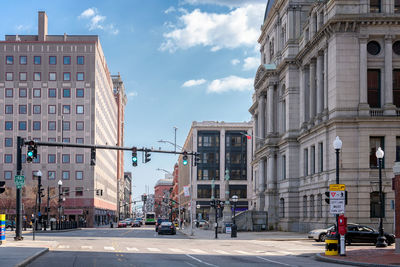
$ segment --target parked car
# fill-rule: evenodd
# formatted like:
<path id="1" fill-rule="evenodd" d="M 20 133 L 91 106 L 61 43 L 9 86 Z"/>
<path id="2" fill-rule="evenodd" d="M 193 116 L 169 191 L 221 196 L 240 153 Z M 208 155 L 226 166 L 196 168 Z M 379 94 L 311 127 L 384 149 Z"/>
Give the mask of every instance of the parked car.
<path id="1" fill-rule="evenodd" d="M 135 220 L 135 221 L 132 222 L 131 227 L 141 227 L 141 223 L 140 222 Z"/>
<path id="2" fill-rule="evenodd" d="M 119 221 L 118 224 L 118 228 L 123 228 L 127 227 L 127 223 L 124 219 L 123 221 Z"/>
<path id="3" fill-rule="evenodd" d="M 176 234 L 176 229 L 173 223 L 171 222 L 163 222 L 159 225 L 158 229 L 158 233 L 159 235 L 164 234 L 169 234 L 167 233 L 174 235 Z"/>
<path id="4" fill-rule="evenodd" d="M 155 229 L 156 233 L 158 230 L 158 228 L 162 222 L 168 222 L 168 219 L 160 218 L 158 218 L 155 225 Z"/>
<path id="5" fill-rule="evenodd" d="M 328 231 L 330 231 L 334 229 L 335 225 L 330 225 L 329 227 L 322 229 L 315 229 L 311 231 L 308 233 L 308 237 L 309 239 L 313 239 L 318 242 L 325 242 L 325 239 Z"/>
<path id="6" fill-rule="evenodd" d="M 141 224 L 139 225 L 143 225 L 143 218 L 138 217 L 134 219 L 136 220 L 134 221 L 137 221 Z"/>
<path id="7" fill-rule="evenodd" d="M 128 218 L 124 220 L 127 224 L 127 226 L 131 226 L 134 220 L 133 218 Z"/>
<path id="8" fill-rule="evenodd" d="M 209 225 L 208 221 L 204 220 L 205 219 L 201 219 L 199 220 L 194 220 L 194 225 L 195 223 L 196 227 L 202 227 L 207 226 Z"/>
<path id="9" fill-rule="evenodd" d="M 379 236 L 379 231 L 376 230 L 368 226 L 356 224 L 348 224 L 347 229 L 347 233 L 345 239 L 347 245 L 349 245 L 355 243 L 369 243 L 376 244 L 378 236 Z M 384 232 L 384 236 L 386 237 L 386 242 L 389 246 L 395 242 L 395 235 Z M 335 228 L 332 230 L 327 232 L 328 235 L 334 235 L 336 234 L 336 230 Z"/>

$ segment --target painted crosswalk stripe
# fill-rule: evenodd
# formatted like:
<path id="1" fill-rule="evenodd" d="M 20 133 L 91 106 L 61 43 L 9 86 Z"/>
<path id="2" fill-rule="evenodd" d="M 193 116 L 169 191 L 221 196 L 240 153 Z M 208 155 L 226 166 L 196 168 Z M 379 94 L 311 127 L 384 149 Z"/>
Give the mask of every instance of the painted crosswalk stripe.
<path id="1" fill-rule="evenodd" d="M 235 252 L 246 255 L 250 255 L 252 253 L 244 252 L 246 251 L 235 250 Z"/>
<path id="2" fill-rule="evenodd" d="M 133 247 L 127 247 L 126 249 L 129 251 L 139 251 L 137 248 Z"/>
<path id="3" fill-rule="evenodd" d="M 191 251 L 198 253 L 207 253 L 205 251 L 198 249 L 191 249 Z"/>
<path id="4" fill-rule="evenodd" d="M 169 250 L 173 251 L 171 252 L 183 253 L 183 250 L 175 248 L 169 248 Z"/>
<path id="5" fill-rule="evenodd" d="M 228 255 L 229 253 L 225 251 L 219 250 L 213 250 L 216 252 L 220 254 Z"/>
<path id="6" fill-rule="evenodd" d="M 160 249 L 156 248 L 146 248 L 150 251 L 156 252 L 160 252 Z"/>
<path id="7" fill-rule="evenodd" d="M 70 246 L 68 245 L 59 245 L 58 248 L 62 248 L 62 249 L 66 248 L 70 248 Z"/>
<path id="8" fill-rule="evenodd" d="M 91 246 L 81 246 L 81 249 L 93 249 L 93 247 Z"/>
<path id="9" fill-rule="evenodd" d="M 110 250 L 114 251 L 116 249 L 113 247 L 104 247 L 105 250 Z"/>

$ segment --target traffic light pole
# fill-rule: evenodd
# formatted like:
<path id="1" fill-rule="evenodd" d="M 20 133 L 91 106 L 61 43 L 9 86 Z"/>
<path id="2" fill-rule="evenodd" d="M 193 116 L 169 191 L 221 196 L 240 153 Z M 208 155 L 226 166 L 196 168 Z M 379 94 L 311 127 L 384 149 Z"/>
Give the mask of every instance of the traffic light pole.
<path id="1" fill-rule="evenodd" d="M 15 241 L 19 241 L 23 240 L 22 233 L 22 193 L 21 188 L 17 187 L 16 192 L 16 216 L 17 214 L 16 221 L 16 235 L 14 238 Z M 18 135 L 17 140 L 17 170 L 16 174 L 21 176 L 22 166 L 22 147 L 24 143 L 24 139 Z"/>

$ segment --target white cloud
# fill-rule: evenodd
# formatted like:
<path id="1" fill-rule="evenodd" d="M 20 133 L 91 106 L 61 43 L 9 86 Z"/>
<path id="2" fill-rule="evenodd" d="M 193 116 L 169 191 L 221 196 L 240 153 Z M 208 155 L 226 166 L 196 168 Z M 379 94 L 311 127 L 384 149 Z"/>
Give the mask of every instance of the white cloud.
<path id="1" fill-rule="evenodd" d="M 165 40 L 160 47 L 160 51 L 166 51 L 173 52 L 179 49 L 186 49 L 197 46 L 201 46 L 210 47 L 211 51 L 217 51 L 224 48 L 231 49 L 244 46 L 253 48 L 260 34 L 260 27 L 264 13 L 265 4 L 260 5 L 248 5 L 231 10 L 228 14 L 209 13 L 196 9 L 189 13 L 182 13 L 179 19 L 180 28 L 177 24 L 168 32 L 164 33 Z"/>
<path id="2" fill-rule="evenodd" d="M 235 7 L 243 6 L 249 4 L 264 4 L 264 6 L 266 5 L 266 1 L 264 0 L 184 0 L 183 3 L 194 5 L 211 4 L 218 5 L 222 6 Z"/>
<path id="3" fill-rule="evenodd" d="M 31 29 L 32 27 L 32 25 L 25 25 L 19 24 L 21 25 L 18 25 L 15 27 L 18 33 L 23 32 L 25 32 Z"/>
<path id="4" fill-rule="evenodd" d="M 260 59 L 257 57 L 248 57 L 244 59 L 243 70 L 250 70 L 257 69 L 259 67 L 260 63 Z"/>
<path id="5" fill-rule="evenodd" d="M 191 87 L 200 85 L 205 83 L 207 81 L 204 79 L 201 79 L 197 80 L 189 80 L 185 82 L 182 86 L 183 87 Z"/>
<path id="6" fill-rule="evenodd" d="M 253 86 L 253 83 L 254 79 L 252 78 L 243 78 L 235 76 L 230 76 L 220 79 L 213 80 L 209 85 L 207 91 L 209 93 L 221 93 L 231 91 L 247 91 L 252 90 Z"/>
<path id="7" fill-rule="evenodd" d="M 235 66 L 240 63 L 240 60 L 238 59 L 233 59 L 232 61 L 231 59 L 231 64 Z"/>
<path id="8" fill-rule="evenodd" d="M 164 11 L 165 14 L 172 13 L 170 12 L 175 12 L 176 11 L 175 7 L 172 6 L 170 7 Z"/>
<path id="9" fill-rule="evenodd" d="M 129 97 L 135 97 L 139 94 L 136 92 L 130 92 L 126 95 Z"/>
<path id="10" fill-rule="evenodd" d="M 98 8 L 92 7 L 94 8 L 89 8 L 83 11 L 78 17 L 78 19 L 90 20 L 87 26 L 89 30 L 89 31 L 98 30 L 102 30 L 111 34 L 115 35 L 119 33 L 119 31 L 115 26 L 114 24 L 105 24 L 106 16 L 102 16 L 100 13 L 97 9 Z"/>

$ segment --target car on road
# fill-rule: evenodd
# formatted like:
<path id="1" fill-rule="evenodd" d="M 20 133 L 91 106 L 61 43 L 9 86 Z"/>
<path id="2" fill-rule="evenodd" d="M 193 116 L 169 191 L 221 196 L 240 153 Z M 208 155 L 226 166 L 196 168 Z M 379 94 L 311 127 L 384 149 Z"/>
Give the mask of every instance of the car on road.
<path id="1" fill-rule="evenodd" d="M 155 225 L 155 230 L 157 233 L 158 229 L 158 228 L 162 222 L 168 222 L 168 219 L 162 218 L 158 218 Z"/>
<path id="2" fill-rule="evenodd" d="M 127 223 L 124 219 L 123 221 L 119 221 L 118 224 L 118 228 L 123 228 L 127 227 Z"/>
<path id="3" fill-rule="evenodd" d="M 173 223 L 171 222 L 163 222 L 159 225 L 158 229 L 158 233 L 159 235 L 164 234 L 169 234 L 176 235 L 176 229 Z"/>
<path id="4" fill-rule="evenodd" d="M 325 239 L 328 231 L 330 231 L 334 229 L 335 225 L 330 225 L 329 227 L 321 229 L 315 229 L 311 231 L 308 233 L 308 237 L 309 239 L 313 239 L 318 242 L 325 242 Z"/>
<path id="5" fill-rule="evenodd" d="M 127 224 L 127 226 L 131 226 L 134 220 L 133 218 L 128 218 L 124 220 Z"/>
<path id="6" fill-rule="evenodd" d="M 204 227 L 209 225 L 208 221 L 204 220 L 205 219 L 202 219 L 198 220 L 194 220 L 194 222 L 197 228 L 198 227 Z"/>
<path id="7" fill-rule="evenodd" d="M 136 220 L 134 221 L 137 221 L 141 224 L 139 225 L 143 225 L 143 218 L 138 217 L 134 219 Z"/>
<path id="8" fill-rule="evenodd" d="M 141 227 L 141 223 L 140 222 L 135 220 L 135 221 L 132 222 L 131 227 Z"/>

